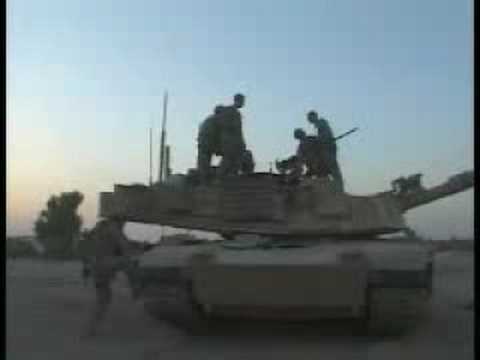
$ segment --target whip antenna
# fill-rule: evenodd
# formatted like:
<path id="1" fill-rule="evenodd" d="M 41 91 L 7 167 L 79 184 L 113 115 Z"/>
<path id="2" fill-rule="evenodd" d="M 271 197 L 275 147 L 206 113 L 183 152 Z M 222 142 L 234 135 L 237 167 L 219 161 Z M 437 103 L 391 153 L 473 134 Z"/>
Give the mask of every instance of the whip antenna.
<path id="1" fill-rule="evenodd" d="M 150 124 L 149 133 L 149 184 L 151 187 L 152 183 L 152 124 Z"/>
<path id="2" fill-rule="evenodd" d="M 164 165 L 165 149 L 166 127 L 167 112 L 168 96 L 168 92 L 165 92 L 164 96 L 163 107 L 163 112 L 162 127 L 161 134 L 160 155 L 159 177 L 157 181 L 162 182 L 164 177 Z"/>

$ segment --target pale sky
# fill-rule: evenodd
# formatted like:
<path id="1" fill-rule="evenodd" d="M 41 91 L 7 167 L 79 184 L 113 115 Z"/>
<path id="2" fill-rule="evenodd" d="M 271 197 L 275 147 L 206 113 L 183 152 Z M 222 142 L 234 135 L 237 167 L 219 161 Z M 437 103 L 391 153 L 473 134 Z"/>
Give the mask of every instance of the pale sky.
<path id="1" fill-rule="evenodd" d="M 114 183 L 148 182 L 148 130 L 152 122 L 156 136 L 154 154 L 158 152 L 163 90 L 170 91 L 168 141 L 172 148 L 172 165 L 174 172 L 184 172 L 195 164 L 197 127 L 218 103 L 229 104 L 234 93 L 241 92 L 248 97 L 243 111 L 246 142 L 253 151 L 259 171 L 268 169 L 269 162 L 293 154 L 296 144 L 292 135 L 297 126 L 312 132 L 305 119 L 306 112 L 314 108 L 329 121 L 336 135 L 358 126 L 359 131 L 339 142 L 339 160 L 345 179 L 346 191 L 355 194 L 367 194 L 387 190 L 395 177 L 423 171 L 425 186 L 435 185 L 455 173 L 473 168 L 473 3 L 465 0 L 371 0 L 235 1 L 231 0 L 149 1 L 57 1 L 9 0 L 7 4 L 7 234 L 32 234 L 33 223 L 49 196 L 64 191 L 80 190 L 86 196 L 80 211 L 88 227 L 93 225 L 97 215 L 98 192 L 112 190 Z M 473 236 L 473 189 L 463 193 L 410 212 L 407 216 L 408 223 L 423 235 L 440 238 Z M 147 238 L 159 229 L 142 232 Z"/>

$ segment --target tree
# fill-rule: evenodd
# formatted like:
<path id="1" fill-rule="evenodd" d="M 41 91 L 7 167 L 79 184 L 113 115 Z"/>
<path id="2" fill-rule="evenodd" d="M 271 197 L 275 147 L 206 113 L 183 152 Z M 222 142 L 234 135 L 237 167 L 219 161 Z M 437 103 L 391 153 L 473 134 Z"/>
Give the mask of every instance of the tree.
<path id="1" fill-rule="evenodd" d="M 49 198 L 46 209 L 41 211 L 35 225 L 35 232 L 39 241 L 44 247 L 47 255 L 55 257 L 69 257 L 73 255 L 75 238 L 79 235 L 82 223 L 82 218 L 77 214 L 77 210 L 84 198 L 83 194 L 77 191 L 61 193 L 59 196 L 54 195 Z"/>

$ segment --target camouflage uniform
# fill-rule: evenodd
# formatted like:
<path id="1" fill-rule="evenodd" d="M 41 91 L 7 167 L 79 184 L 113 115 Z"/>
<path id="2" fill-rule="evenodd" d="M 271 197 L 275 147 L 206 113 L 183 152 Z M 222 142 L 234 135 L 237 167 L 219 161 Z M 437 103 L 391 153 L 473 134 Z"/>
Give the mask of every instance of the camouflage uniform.
<path id="1" fill-rule="evenodd" d="M 112 300 L 112 293 L 111 284 L 115 277 L 118 271 L 124 271 L 129 279 L 132 285 L 134 285 L 132 262 L 129 257 L 131 251 L 127 240 L 122 231 L 123 223 L 103 220 L 96 225 L 91 234 L 91 244 L 90 251 L 94 251 L 91 257 L 91 269 L 94 281 L 96 292 L 96 300 L 92 316 L 87 325 L 86 336 L 91 336 L 95 334 L 100 323 L 104 317 L 109 306 Z"/>
<path id="2" fill-rule="evenodd" d="M 339 186 L 341 191 L 343 191 L 343 179 L 337 159 L 337 147 L 333 133 L 329 125 L 327 120 L 322 118 L 318 118 L 318 115 L 313 111 L 308 114 L 308 120 L 316 127 L 317 131 L 317 136 L 321 144 L 321 152 L 328 170 L 334 181 L 336 181 Z"/>
<path id="3" fill-rule="evenodd" d="M 222 151 L 222 158 L 219 169 L 219 173 L 220 177 L 224 177 L 228 175 L 237 175 L 241 169 L 242 159 L 246 150 L 243 134 L 241 114 L 235 105 L 225 108 L 221 115 L 220 147 Z"/>
<path id="4" fill-rule="evenodd" d="M 208 116 L 200 126 L 197 140 L 198 144 L 198 148 L 197 167 L 201 181 L 205 182 L 209 177 L 211 171 L 210 170 L 211 159 L 213 155 L 221 155 L 220 142 L 220 133 L 221 129 L 220 124 L 220 114 L 223 110 L 223 106 L 216 106 L 214 114 Z"/>

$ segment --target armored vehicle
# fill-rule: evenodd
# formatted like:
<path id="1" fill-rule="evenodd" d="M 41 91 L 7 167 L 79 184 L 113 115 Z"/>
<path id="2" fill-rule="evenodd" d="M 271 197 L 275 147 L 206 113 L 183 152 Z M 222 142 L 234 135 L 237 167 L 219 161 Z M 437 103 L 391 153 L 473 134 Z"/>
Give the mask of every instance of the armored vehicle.
<path id="1" fill-rule="evenodd" d="M 100 216 L 106 218 L 120 218 L 127 221 L 209 231 L 223 235 L 224 240 L 213 241 L 199 240 L 160 244 L 139 258 L 139 279 L 143 289 L 141 296 L 148 311 L 156 316 L 192 328 L 221 320 L 261 320 L 299 322 L 327 319 L 355 319 L 365 324 L 370 332 L 384 334 L 407 329 L 427 314 L 432 290 L 433 256 L 426 244 L 420 240 L 385 238 L 385 235 L 397 233 L 407 228 L 404 215 L 408 210 L 471 188 L 475 184 L 472 170 L 451 177 L 443 183 L 430 188 L 423 188 L 419 174 L 393 180 L 391 190 L 363 196 L 354 195 L 338 191 L 333 182 L 325 178 L 303 178 L 295 185 L 287 184 L 280 174 L 262 173 L 235 176 L 220 182 L 203 185 L 193 183 L 188 175 L 173 175 L 164 181 L 151 185 L 115 185 L 113 192 L 100 193 Z"/>

